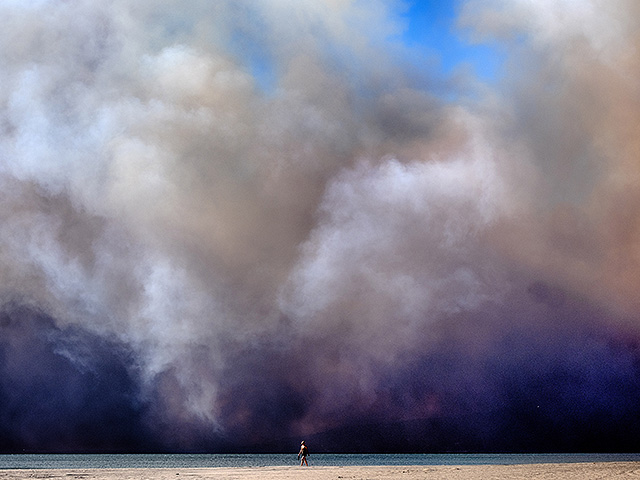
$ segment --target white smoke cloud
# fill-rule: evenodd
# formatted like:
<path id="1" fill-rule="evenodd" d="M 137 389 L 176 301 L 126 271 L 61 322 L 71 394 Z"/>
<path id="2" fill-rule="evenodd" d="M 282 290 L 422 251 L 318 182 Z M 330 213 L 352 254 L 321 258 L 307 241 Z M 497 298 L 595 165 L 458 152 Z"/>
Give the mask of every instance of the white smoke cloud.
<path id="1" fill-rule="evenodd" d="M 559 56 L 575 48 L 576 42 L 587 41 L 590 49 L 598 56 L 609 57 L 615 55 L 622 48 L 627 48 L 629 35 L 633 35 L 636 21 L 633 14 L 634 3 L 625 0 L 610 2 L 595 0 L 584 1 L 574 0 L 546 0 L 534 2 L 526 0 L 507 1 L 501 0 L 491 0 L 487 2 L 472 0 L 465 3 L 460 21 L 462 25 L 472 27 L 475 35 L 479 37 L 486 36 L 527 34 L 534 46 L 540 48 L 559 48 Z"/>
<path id="2" fill-rule="evenodd" d="M 309 1 L 235 2 L 107 2 L 75 1 L 4 2 L 0 7 L 7 28 L 0 36 L 0 199 L 0 272 L 3 276 L 2 299 L 19 298 L 50 313 L 59 324 L 73 324 L 132 345 L 146 393 L 155 388 L 178 400 L 162 406 L 182 421 L 190 415 L 216 423 L 222 407 L 223 372 L 234 372 L 235 348 L 271 345 L 287 334 L 287 354 L 295 357 L 305 345 L 316 357 L 307 368 L 317 375 L 306 384 L 324 392 L 315 415 L 347 408 L 362 392 L 373 393 L 378 364 L 395 362 L 428 346 L 434 324 L 502 301 L 519 278 L 538 278 L 586 296 L 633 310 L 636 305 L 638 250 L 634 239 L 637 198 L 637 86 L 637 9 L 633 2 L 482 2 L 471 0 L 464 5 L 461 23 L 481 38 L 501 38 L 511 55 L 496 92 L 485 86 L 454 106 L 415 86 L 418 77 L 394 60 L 388 38 L 401 29 L 394 2 Z M 267 92 L 251 74 L 254 56 L 266 57 L 276 80 Z"/>
<path id="3" fill-rule="evenodd" d="M 471 149 L 457 153 L 460 158 L 403 164 L 391 158 L 377 167 L 362 162 L 356 169 L 342 174 L 330 187 L 321 208 L 325 219 L 310 235 L 300 266 L 291 281 L 297 300 L 293 301 L 296 318 L 311 317 L 343 299 L 353 299 L 354 291 L 363 291 L 387 305 L 385 315 L 379 320 L 384 326 L 386 313 L 394 311 L 403 318 L 424 316 L 430 303 L 458 301 L 475 303 L 476 289 L 464 284 L 454 293 L 456 283 L 474 275 L 465 268 L 470 248 L 490 225 L 506 211 L 502 203 L 505 194 L 490 153 Z M 459 308 L 452 304 L 441 307 L 445 310 Z M 376 307 L 366 317 L 371 320 Z M 414 304 L 421 305 L 414 309 L 408 307 Z"/>
<path id="4" fill-rule="evenodd" d="M 346 3 L 307 2 L 288 6 L 194 2 L 186 10 L 181 3 L 73 2 L 4 3 L 0 10 L 8 25 L 0 41 L 3 133 L 0 146 L 6 200 L 2 230 L 7 296 L 19 294 L 52 314 L 61 323 L 72 323 L 105 335 L 114 335 L 138 349 L 143 380 L 150 381 L 161 372 L 177 368 L 185 390 L 186 409 L 213 420 L 216 369 L 223 364 L 221 338 L 240 338 L 269 327 L 277 316 L 278 279 L 283 280 L 308 227 L 298 223 L 309 221 L 323 190 L 323 182 L 340 168 L 358 142 L 356 125 L 347 105 L 342 104 L 348 89 L 326 66 L 326 42 L 351 46 L 356 57 L 365 52 L 367 32 L 352 28 L 351 22 L 385 24 L 383 3 L 371 9 Z M 282 72 L 282 83 L 271 101 L 262 97 L 242 58 L 234 57 L 232 24 L 267 41 L 275 68 Z M 199 346 L 207 348 L 208 374 L 196 378 L 191 374 L 203 369 L 186 353 Z M 241 17 L 245 11 L 263 20 L 266 31 L 249 32 Z M 283 37 L 299 38 L 302 32 L 307 40 L 292 50 Z M 282 22 L 284 12 L 295 17 L 293 22 Z M 342 135 L 341 146 L 326 147 Z"/>
<path id="5" fill-rule="evenodd" d="M 529 203 L 529 221 L 512 225 L 521 232 L 510 240 L 513 255 L 540 274 L 612 307 L 632 314 L 638 306 L 633 292 L 636 288 L 636 261 L 619 260 L 636 258 L 635 248 L 620 229 L 625 230 L 630 218 L 624 205 L 636 205 L 638 171 L 634 159 L 637 148 L 637 90 L 635 78 L 638 64 L 637 29 L 640 16 L 635 2 L 620 1 L 608 2 L 593 1 L 577 2 L 568 0 L 559 2 L 467 2 L 461 22 L 483 35 L 500 38 L 507 31 L 522 36 L 505 44 L 513 54 L 507 69 L 511 72 L 502 100 L 513 112 L 513 122 L 503 135 L 520 143 L 527 152 L 528 163 L 537 176 L 539 196 Z"/>

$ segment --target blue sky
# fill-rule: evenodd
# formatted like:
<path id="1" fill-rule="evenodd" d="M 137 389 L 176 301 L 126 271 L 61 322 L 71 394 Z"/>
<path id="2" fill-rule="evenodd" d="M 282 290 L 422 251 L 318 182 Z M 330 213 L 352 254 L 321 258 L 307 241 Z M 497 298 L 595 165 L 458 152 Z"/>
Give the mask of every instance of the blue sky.
<path id="1" fill-rule="evenodd" d="M 490 83 L 499 78 L 503 57 L 497 45 L 472 43 L 467 32 L 456 24 L 462 2 L 455 0 L 407 0 L 404 4 L 400 4 L 400 9 L 390 12 L 395 15 L 401 26 L 401 33 L 387 40 L 400 43 L 406 50 L 407 60 L 429 77 L 447 77 L 454 74 L 459 70 L 464 70 L 484 82 Z M 277 74 L 273 70 L 271 53 L 261 37 L 243 30 L 232 39 L 232 49 L 247 62 L 251 72 L 263 91 L 270 91 L 277 82 Z M 259 24 L 260 20 L 256 17 L 255 21 Z"/>
<path id="2" fill-rule="evenodd" d="M 411 49 L 430 51 L 437 55 L 441 72 L 446 75 L 453 73 L 457 69 L 464 66 L 471 67 L 471 71 L 481 80 L 490 82 L 499 76 L 502 59 L 500 52 L 495 46 L 486 44 L 475 44 L 469 41 L 466 34 L 456 24 L 460 2 L 453 0 L 419 0 L 408 2 L 408 9 L 404 15 L 407 27 L 400 40 Z"/>

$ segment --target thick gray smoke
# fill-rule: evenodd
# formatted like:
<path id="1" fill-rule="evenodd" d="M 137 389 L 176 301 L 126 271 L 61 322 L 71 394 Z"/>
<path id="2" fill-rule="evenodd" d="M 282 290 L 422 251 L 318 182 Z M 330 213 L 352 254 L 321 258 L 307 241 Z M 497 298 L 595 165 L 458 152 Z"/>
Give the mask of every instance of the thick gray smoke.
<path id="1" fill-rule="evenodd" d="M 398 3 L 391 1 L 178 1 L 6 0 L 0 4 L 4 27 L 0 37 L 0 294 L 3 303 L 0 382 L 1 449 L 182 450 L 288 447 L 290 439 L 310 435 L 322 449 L 402 450 L 635 448 L 638 442 L 621 430 L 640 423 L 640 372 L 638 368 L 640 261 L 638 203 L 640 199 L 638 53 L 639 9 L 633 1 L 469 1 L 460 5 L 459 27 L 474 41 L 496 41 L 507 57 L 502 78 L 485 86 L 466 73 L 446 81 L 417 71 L 394 38 L 403 29 Z M 32 407 L 56 397 L 61 409 L 20 411 L 21 397 Z M 69 424 L 62 437 L 49 435 L 55 416 Z M 104 392 L 111 384 L 116 393 L 98 402 L 85 392 Z M 114 432 L 101 442 L 97 438 L 103 424 Z M 349 442 L 365 430 L 367 442 L 356 446 Z M 62 388 L 60 378 L 69 378 L 75 387 Z M 78 427 L 87 423 L 94 425 L 95 435 Z"/>

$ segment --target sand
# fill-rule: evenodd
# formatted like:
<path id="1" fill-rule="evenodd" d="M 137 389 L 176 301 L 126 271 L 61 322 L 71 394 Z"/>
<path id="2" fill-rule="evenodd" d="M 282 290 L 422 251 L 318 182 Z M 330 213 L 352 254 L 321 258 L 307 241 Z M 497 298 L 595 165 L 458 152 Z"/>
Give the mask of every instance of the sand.
<path id="1" fill-rule="evenodd" d="M 530 480 L 560 479 L 565 480 L 577 479 L 584 480 L 597 479 L 640 478 L 640 462 L 602 462 L 592 463 L 505 465 L 443 466 L 389 466 L 343 467 L 302 467 L 296 466 L 282 467 L 162 469 L 151 468 L 129 469 L 66 469 L 0 470 L 0 480 L 26 479 L 103 480 L 193 480 L 208 479 L 251 480 L 257 479 L 276 480 L 330 480 L 342 479 L 349 480 L 366 480 L 389 479 L 413 480 L 420 479 L 457 480 L 525 479 Z"/>

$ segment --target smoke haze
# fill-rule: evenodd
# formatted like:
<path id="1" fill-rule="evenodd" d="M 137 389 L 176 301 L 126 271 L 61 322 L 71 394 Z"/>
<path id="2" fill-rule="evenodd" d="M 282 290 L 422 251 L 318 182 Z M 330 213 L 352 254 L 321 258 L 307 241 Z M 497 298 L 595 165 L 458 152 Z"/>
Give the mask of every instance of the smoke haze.
<path id="1" fill-rule="evenodd" d="M 0 74 L 0 451 L 169 451 L 294 450 L 302 435 L 319 451 L 532 451 L 637 450 L 640 421 L 640 169 L 639 4 L 631 0 L 583 1 L 469 0 L 460 4 L 457 28 L 472 42 L 492 42 L 506 57 L 500 77 L 485 85 L 463 68 L 447 79 L 421 67 L 397 39 L 404 27 L 401 4 L 394 1 L 174 1 L 6 0 L 1 3 Z"/>

